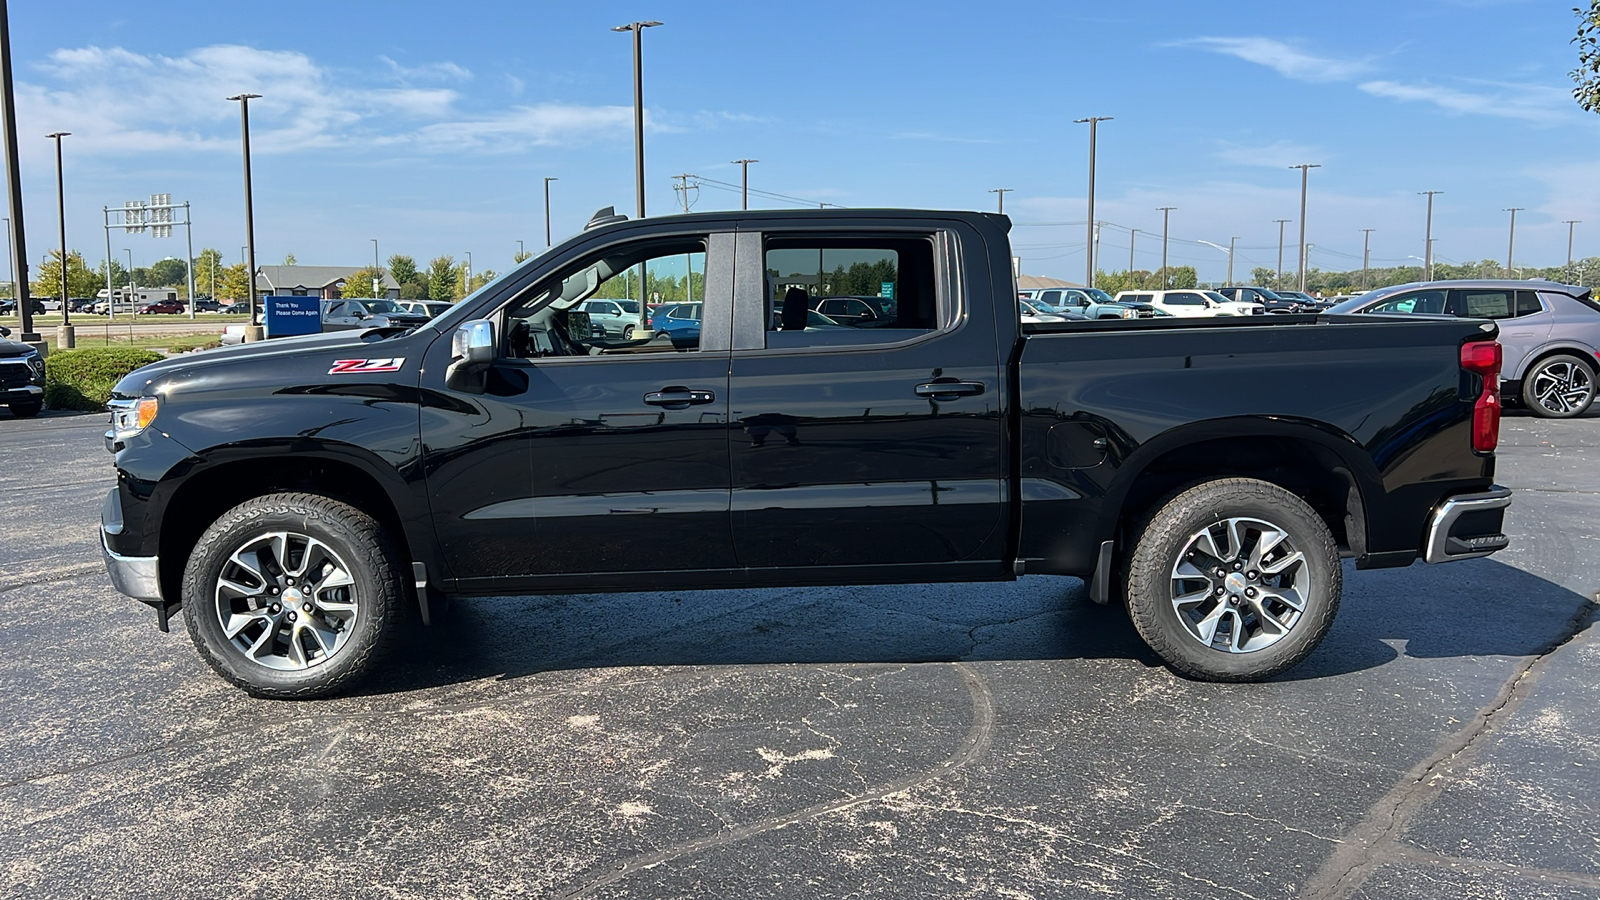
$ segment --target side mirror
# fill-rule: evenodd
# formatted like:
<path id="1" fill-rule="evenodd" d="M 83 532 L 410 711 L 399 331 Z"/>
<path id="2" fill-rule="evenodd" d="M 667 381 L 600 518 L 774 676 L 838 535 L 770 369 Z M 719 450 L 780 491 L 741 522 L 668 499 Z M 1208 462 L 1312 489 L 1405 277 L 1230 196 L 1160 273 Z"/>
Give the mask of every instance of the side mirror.
<path id="1" fill-rule="evenodd" d="M 473 393 L 483 393 L 485 384 L 484 373 L 495 358 L 497 346 L 494 324 L 491 320 L 481 319 L 466 322 L 459 326 L 452 336 L 451 361 L 446 371 L 446 385 L 453 389 Z"/>
<path id="2" fill-rule="evenodd" d="M 582 311 L 569 311 L 567 317 L 567 327 L 569 336 L 575 341 L 585 341 L 593 339 L 595 335 L 590 314 Z"/>

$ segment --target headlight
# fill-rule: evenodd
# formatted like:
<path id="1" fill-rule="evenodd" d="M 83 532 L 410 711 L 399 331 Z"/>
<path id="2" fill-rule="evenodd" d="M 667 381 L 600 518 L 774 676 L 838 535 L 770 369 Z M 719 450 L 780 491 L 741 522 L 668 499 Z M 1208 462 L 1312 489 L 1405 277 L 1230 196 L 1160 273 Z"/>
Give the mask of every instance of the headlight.
<path id="1" fill-rule="evenodd" d="M 158 412 L 158 400 L 154 397 L 145 397 L 138 400 L 114 400 L 107 404 L 112 415 L 111 436 L 115 441 L 122 441 L 141 433 L 154 421 Z"/>
<path id="2" fill-rule="evenodd" d="M 1136 318 L 1138 314 L 1136 310 L 1131 308 L 1125 308 L 1121 314 L 1121 318 L 1128 319 Z"/>
<path id="3" fill-rule="evenodd" d="M 45 364 L 43 359 L 37 351 L 33 351 L 23 356 L 23 360 L 35 376 L 43 376 L 45 369 Z"/>

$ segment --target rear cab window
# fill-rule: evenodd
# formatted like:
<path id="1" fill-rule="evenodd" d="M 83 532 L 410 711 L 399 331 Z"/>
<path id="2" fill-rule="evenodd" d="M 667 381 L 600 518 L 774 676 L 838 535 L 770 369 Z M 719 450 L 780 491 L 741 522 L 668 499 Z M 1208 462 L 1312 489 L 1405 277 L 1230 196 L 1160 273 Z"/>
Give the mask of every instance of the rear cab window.
<path id="1" fill-rule="evenodd" d="M 783 235 L 767 234 L 764 249 L 767 315 L 765 345 L 768 349 L 850 346 L 901 342 L 932 332 L 941 326 L 934 236 L 919 237 Z"/>

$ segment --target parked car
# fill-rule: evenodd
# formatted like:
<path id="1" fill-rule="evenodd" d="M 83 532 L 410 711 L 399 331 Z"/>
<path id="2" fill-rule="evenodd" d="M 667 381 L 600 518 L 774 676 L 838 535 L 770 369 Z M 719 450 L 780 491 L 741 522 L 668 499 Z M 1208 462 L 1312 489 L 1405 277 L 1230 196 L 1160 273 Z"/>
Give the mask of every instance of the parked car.
<path id="1" fill-rule="evenodd" d="M 213 298 L 201 296 L 196 298 L 194 302 L 194 307 L 197 313 L 216 312 L 220 312 L 222 308 L 221 302 Z"/>
<path id="2" fill-rule="evenodd" d="M 896 322 L 894 301 L 883 298 L 862 296 L 827 296 L 811 300 L 812 308 L 836 324 L 856 328 L 893 327 Z"/>
<path id="3" fill-rule="evenodd" d="M 374 299 L 322 300 L 323 330 L 335 330 L 392 326 L 414 326 L 424 324 L 429 317 L 406 310 L 394 300 Z"/>
<path id="4" fill-rule="evenodd" d="M 601 336 L 631 340 L 640 324 L 639 315 L 639 301 L 623 299 L 598 299 L 586 301 L 580 306 L 581 310 L 589 314 L 591 325 Z"/>
<path id="5" fill-rule="evenodd" d="M 1115 298 L 1117 302 L 1144 303 L 1171 315 L 1182 318 L 1261 315 L 1265 313 L 1265 308 L 1259 303 L 1234 301 L 1219 293 L 1195 289 L 1180 290 L 1124 291 L 1118 293 Z"/>
<path id="6" fill-rule="evenodd" d="M 94 298 L 69 298 L 69 311 L 75 313 L 87 313 L 91 312 L 95 302 Z"/>
<path id="7" fill-rule="evenodd" d="M 0 404 L 8 407 L 14 417 L 25 418 L 35 416 L 42 409 L 45 383 L 45 363 L 39 352 L 33 346 L 9 339 L 12 333 L 9 328 L 0 327 Z"/>
<path id="8" fill-rule="evenodd" d="M 15 298 L 10 299 L 0 300 L 0 314 L 9 315 L 18 315 L 18 304 Z M 33 314 L 44 314 L 45 308 L 38 298 L 29 297 L 29 306 Z"/>
<path id="9" fill-rule="evenodd" d="M 1501 523 L 1511 492 L 1494 484 L 1499 351 L 1495 323 L 1440 317 L 1330 316 L 1314 328 L 1284 316 L 1244 316 L 1209 327 L 1153 317 L 1113 329 L 1074 321 L 1035 330 L 1019 326 L 1005 219 L 975 212 L 824 209 L 714 212 L 619 222 L 612 214 L 423 327 L 312 335 L 170 358 L 132 372 L 113 387 L 108 447 L 118 474 L 100 506 L 102 546 L 113 586 L 151 605 L 160 628 L 180 611 L 200 655 L 221 677 L 256 696 L 304 699 L 344 690 L 380 669 L 415 607 L 422 624 L 435 624 L 452 596 L 1011 580 L 1028 573 L 1081 577 L 1090 601 L 1125 604 L 1134 628 L 1174 671 L 1224 683 L 1271 677 L 1306 659 L 1333 626 L 1345 571 L 1484 557 L 1508 545 Z M 838 247 L 896 264 L 900 314 L 896 329 L 768 330 L 771 303 L 756 268 L 792 268 Z M 703 251 L 707 300 L 667 310 L 695 327 L 699 340 L 599 346 L 572 337 L 574 309 L 618 271 Z M 1412 601 L 1412 585 L 1376 581 L 1375 606 Z"/>
<path id="10" fill-rule="evenodd" d="M 1070 321 L 1065 315 L 1046 312 L 1037 306 L 1032 301 L 1018 299 L 1019 317 L 1022 324 L 1031 325 L 1061 323 Z"/>
<path id="11" fill-rule="evenodd" d="M 184 305 L 177 301 L 167 300 L 146 304 L 139 308 L 139 314 L 179 314 L 185 311 Z"/>
<path id="12" fill-rule="evenodd" d="M 1595 399 L 1600 370 L 1600 304 L 1588 288 L 1553 283 L 1507 280 L 1477 280 L 1413 283 L 1372 291 L 1328 309 L 1329 314 L 1362 314 L 1448 316 L 1496 320 L 1504 352 L 1501 389 L 1503 398 L 1518 401 L 1536 415 L 1552 418 L 1567 418 L 1582 415 Z"/>
<path id="13" fill-rule="evenodd" d="M 446 301 L 424 300 L 417 299 L 409 300 L 402 299 L 395 302 L 402 310 L 431 319 L 449 310 L 454 304 Z"/>
<path id="14" fill-rule="evenodd" d="M 1296 298 L 1285 296 L 1285 292 L 1277 291 L 1257 286 L 1227 286 L 1218 288 L 1214 291 L 1234 302 L 1252 303 L 1262 306 L 1267 313 L 1293 313 L 1305 311 L 1300 300 Z"/>
<path id="15" fill-rule="evenodd" d="M 666 304 L 658 308 L 650 318 L 651 328 L 657 337 L 666 336 L 676 341 L 698 340 L 701 330 L 701 319 L 703 311 L 703 302 Z"/>

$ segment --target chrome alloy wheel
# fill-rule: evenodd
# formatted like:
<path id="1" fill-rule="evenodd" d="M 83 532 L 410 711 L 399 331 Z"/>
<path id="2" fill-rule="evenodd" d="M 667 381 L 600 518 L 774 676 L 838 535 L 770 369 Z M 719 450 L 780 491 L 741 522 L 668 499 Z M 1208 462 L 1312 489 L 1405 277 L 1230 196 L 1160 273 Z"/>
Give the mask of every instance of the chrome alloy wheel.
<path id="1" fill-rule="evenodd" d="M 1540 366 L 1531 374 L 1531 393 L 1541 407 L 1556 415 L 1571 415 L 1583 409 L 1589 402 L 1595 388 L 1590 371 L 1580 363 L 1564 360 L 1555 360 Z"/>
<path id="2" fill-rule="evenodd" d="M 1298 622 L 1310 598 L 1311 576 L 1305 555 L 1295 547 L 1284 529 L 1259 518 L 1239 517 L 1219 521 L 1190 536 L 1171 572 L 1171 600 L 1179 620 L 1191 637 L 1209 648 L 1230 653 L 1250 653 L 1271 646 L 1287 635 Z"/>
<path id="3" fill-rule="evenodd" d="M 217 579 L 215 594 L 216 613 L 226 639 L 246 658 L 268 668 L 286 671 L 301 671 L 327 662 L 345 647 L 359 614 L 356 586 L 348 566 L 331 547 L 313 537 L 293 532 L 273 532 L 252 537 L 230 555 Z"/>

